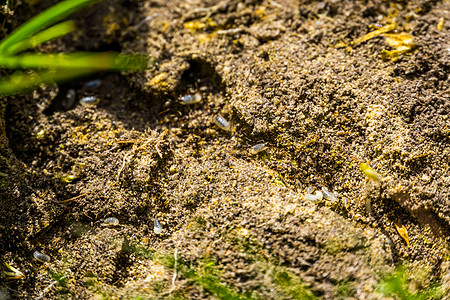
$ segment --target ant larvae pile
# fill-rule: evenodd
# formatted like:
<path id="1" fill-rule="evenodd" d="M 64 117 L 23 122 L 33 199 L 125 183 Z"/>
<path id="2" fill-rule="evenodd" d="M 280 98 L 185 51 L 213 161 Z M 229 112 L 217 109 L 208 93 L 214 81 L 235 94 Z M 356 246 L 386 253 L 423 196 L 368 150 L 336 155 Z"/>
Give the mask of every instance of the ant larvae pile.
<path id="1" fill-rule="evenodd" d="M 313 193 L 315 189 L 311 186 L 307 188 L 306 193 L 304 196 L 306 200 L 311 201 L 315 203 L 321 202 L 324 198 L 327 202 L 327 204 L 334 204 L 337 200 L 338 196 L 337 192 L 332 193 L 327 190 L 326 188 L 322 187 L 322 189 L 320 190 L 315 191 L 314 195 Z"/>

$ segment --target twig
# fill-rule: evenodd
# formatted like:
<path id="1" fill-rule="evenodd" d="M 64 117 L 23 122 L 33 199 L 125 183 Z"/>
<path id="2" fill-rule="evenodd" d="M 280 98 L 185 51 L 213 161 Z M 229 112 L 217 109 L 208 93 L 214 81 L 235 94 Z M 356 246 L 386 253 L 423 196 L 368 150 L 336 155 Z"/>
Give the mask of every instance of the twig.
<path id="1" fill-rule="evenodd" d="M 154 138 L 148 138 L 143 144 L 137 148 L 134 147 L 133 149 L 124 156 L 123 163 L 121 167 L 118 172 L 117 176 L 117 180 L 119 180 L 122 172 L 126 166 L 129 161 L 128 162 L 128 158 L 132 159 L 136 153 L 138 151 L 142 149 L 147 146 L 150 142 L 154 140 Z"/>
<path id="2" fill-rule="evenodd" d="M 225 30 L 221 30 L 217 31 L 217 34 L 222 35 L 231 35 L 243 32 L 245 32 L 247 31 L 242 28 L 238 27 L 239 28 L 234 28 Z"/>
<path id="3" fill-rule="evenodd" d="M 57 202 L 61 204 L 62 203 L 73 201 L 85 196 L 90 193 L 90 191 L 85 193 L 72 198 L 64 200 Z"/>
<path id="4" fill-rule="evenodd" d="M 53 281 L 50 285 L 45 288 L 36 299 L 37 300 L 42 299 L 44 296 L 54 285 L 58 283 L 57 281 Z M 64 279 L 68 276 L 65 275 L 64 276 L 60 278 L 60 280 Z"/>
<path id="5" fill-rule="evenodd" d="M 124 156 L 122 165 L 117 174 L 117 180 L 120 180 L 121 175 L 126 166 L 136 154 L 139 151 L 145 148 L 151 142 L 155 141 L 157 139 L 153 137 L 149 137 L 141 146 L 137 147 L 135 146 L 137 146 L 135 143 L 132 150 L 131 150 Z M 168 130 L 166 130 L 158 137 L 158 141 L 155 147 L 157 152 L 162 160 L 163 156 L 159 148 L 161 141 L 165 136 L 167 134 Z M 140 139 L 132 141 L 140 142 Z"/>
<path id="6" fill-rule="evenodd" d="M 130 151 L 129 153 L 128 153 L 124 156 L 122 165 L 117 174 L 117 180 L 119 180 L 122 172 L 126 165 L 127 161 L 126 161 L 128 157 L 131 153 Z"/>
<path id="7" fill-rule="evenodd" d="M 174 264 L 174 274 L 172 280 L 172 288 L 170 292 L 174 292 L 172 291 L 175 290 L 175 282 L 177 275 L 177 249 L 175 249 L 174 256 L 175 261 Z"/>

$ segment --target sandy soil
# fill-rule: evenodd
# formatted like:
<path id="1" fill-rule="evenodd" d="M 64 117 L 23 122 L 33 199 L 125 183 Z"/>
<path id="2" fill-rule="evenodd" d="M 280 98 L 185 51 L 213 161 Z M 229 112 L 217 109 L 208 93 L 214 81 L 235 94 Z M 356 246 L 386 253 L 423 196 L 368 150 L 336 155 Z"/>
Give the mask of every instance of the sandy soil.
<path id="1" fill-rule="evenodd" d="M 446 1 L 292 1 L 288 0 L 208 1 L 116 1 L 102 2 L 77 15 L 80 31 L 46 47 L 44 51 L 113 49 L 128 53 L 146 53 L 156 60 L 151 70 L 138 74 L 105 74 L 62 85 L 42 88 L 30 94 L 3 99 L 4 122 L 0 153 L 0 230 L 0 256 L 27 276 L 19 280 L 0 279 L 0 299 L 147 299 L 151 298 L 288 299 L 383 299 L 383 280 L 402 265 L 406 269 L 404 287 L 408 293 L 422 295 L 436 287 L 444 299 L 450 291 L 450 118 L 450 3 Z M 305 198 L 308 186 L 338 194 L 331 200 L 309 201 Z M 365 162 L 379 174 L 380 182 L 369 181 L 358 167 Z M 44 264 L 33 259 L 34 250 L 50 256 L 51 261 Z M 96 96 L 98 105 L 80 105 L 79 100 L 87 96 Z M 229 128 L 215 124 L 218 115 L 229 121 Z M 155 216 L 162 225 L 162 234 L 154 234 Z M 103 220 L 116 217 L 120 225 L 108 226 Z M 255 153 L 252 146 L 266 144 L 262 151 Z M 70 90 L 76 91 L 75 101 L 68 96 Z M 197 102 L 187 106 L 184 102 L 194 98 Z M 101 85 L 89 87 L 95 79 Z"/>

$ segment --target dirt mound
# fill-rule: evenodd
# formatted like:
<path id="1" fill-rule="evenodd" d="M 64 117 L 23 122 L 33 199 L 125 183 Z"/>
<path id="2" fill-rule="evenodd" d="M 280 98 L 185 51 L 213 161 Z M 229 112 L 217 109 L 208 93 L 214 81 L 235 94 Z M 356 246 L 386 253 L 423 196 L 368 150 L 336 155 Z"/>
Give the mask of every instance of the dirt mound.
<path id="1" fill-rule="evenodd" d="M 448 291 L 448 248 L 450 229 L 450 159 L 449 10 L 448 2 L 426 1 L 395 2 L 359 1 L 346 4 L 334 1 L 223 1 L 110 1 L 93 6 L 79 22 L 86 35 L 76 36 L 67 49 L 117 48 L 125 52 L 147 53 L 155 59 L 153 68 L 142 74 L 102 74 L 95 78 L 47 88 L 8 101 L 5 114 L 7 145 L 1 149 L 0 200 L 4 213 L 0 217 L 1 256 L 26 274 L 26 279 L 3 281 L 1 292 L 13 298 L 132 298 L 163 298 L 168 297 L 244 299 L 381 298 L 400 279 L 393 293 L 431 297 L 432 293 Z M 380 182 L 369 181 L 358 168 L 364 162 L 379 174 Z M 34 250 L 50 255 L 52 262 L 43 264 L 32 259 Z M 321 189 L 325 198 L 310 202 L 304 195 Z M 84 96 L 97 98 L 96 105 L 82 105 Z M 154 233 L 154 217 L 161 221 L 162 234 Z M 118 218 L 119 224 L 111 227 L 103 221 L 109 217 Z M 387 276 L 400 264 L 407 269 L 397 268 L 396 277 Z"/>

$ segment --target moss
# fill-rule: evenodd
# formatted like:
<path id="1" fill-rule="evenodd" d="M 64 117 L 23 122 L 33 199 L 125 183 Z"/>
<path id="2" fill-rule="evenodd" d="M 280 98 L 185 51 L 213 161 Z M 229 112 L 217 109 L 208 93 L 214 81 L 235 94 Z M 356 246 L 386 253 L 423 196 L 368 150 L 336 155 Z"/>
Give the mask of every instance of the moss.
<path id="1" fill-rule="evenodd" d="M 350 282 L 346 280 L 341 280 L 337 285 L 337 292 L 340 296 L 345 297 L 350 297 L 354 295 L 355 295 L 356 290 L 355 289 Z"/>
<path id="2" fill-rule="evenodd" d="M 438 282 L 432 283 L 428 286 L 424 287 L 410 278 L 412 277 L 409 269 L 400 265 L 392 274 L 385 275 L 383 279 L 379 282 L 378 292 L 384 296 L 395 297 L 402 300 L 414 300 L 437 299 L 441 299 L 442 295 L 441 284 Z"/>

